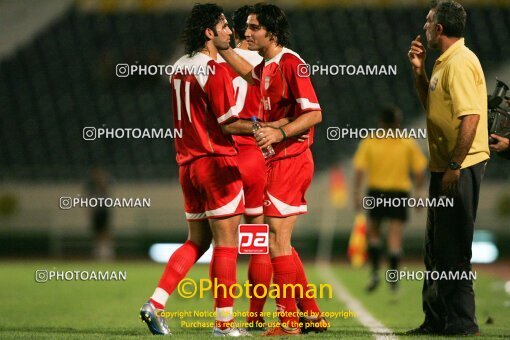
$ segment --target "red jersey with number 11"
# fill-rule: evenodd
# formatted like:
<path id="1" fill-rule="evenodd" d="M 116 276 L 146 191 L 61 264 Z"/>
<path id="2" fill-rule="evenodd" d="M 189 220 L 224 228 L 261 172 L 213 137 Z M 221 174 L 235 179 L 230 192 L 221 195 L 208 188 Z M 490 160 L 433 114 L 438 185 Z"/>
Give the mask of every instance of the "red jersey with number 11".
<path id="1" fill-rule="evenodd" d="M 177 154 L 176 159 L 178 164 L 183 165 L 203 156 L 232 156 L 237 154 L 232 137 L 223 133 L 220 125 L 238 118 L 238 114 L 235 108 L 234 92 L 231 78 L 226 68 L 208 56 L 202 53 L 198 53 L 192 57 L 183 56 L 175 64 L 175 68 L 184 71 L 173 75 L 169 78 L 171 84 L 174 128 L 182 129 L 182 138 L 175 138 L 175 146 Z"/>

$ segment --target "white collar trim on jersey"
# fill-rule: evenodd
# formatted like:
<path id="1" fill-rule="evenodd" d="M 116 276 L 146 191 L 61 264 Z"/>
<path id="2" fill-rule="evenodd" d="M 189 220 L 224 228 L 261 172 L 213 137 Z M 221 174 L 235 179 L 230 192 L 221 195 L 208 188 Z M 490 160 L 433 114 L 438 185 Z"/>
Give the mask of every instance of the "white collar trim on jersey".
<path id="1" fill-rule="evenodd" d="M 280 53 L 279 53 L 272 58 L 266 61 L 265 62 L 265 66 L 266 66 L 274 62 L 278 64 L 279 64 L 280 61 L 282 57 L 285 53 L 289 53 L 294 55 L 298 58 L 304 63 L 303 59 L 297 53 L 292 50 L 285 47 L 283 47 Z"/>

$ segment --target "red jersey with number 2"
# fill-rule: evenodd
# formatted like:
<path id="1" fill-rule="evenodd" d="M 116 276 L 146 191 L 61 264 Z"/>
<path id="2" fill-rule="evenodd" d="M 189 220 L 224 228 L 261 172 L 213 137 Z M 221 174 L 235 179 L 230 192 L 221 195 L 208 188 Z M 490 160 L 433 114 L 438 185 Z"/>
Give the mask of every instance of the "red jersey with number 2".
<path id="1" fill-rule="evenodd" d="M 249 120 L 254 116 L 260 120 L 262 119 L 261 112 L 260 90 L 258 85 L 249 85 L 242 77 L 238 75 L 230 65 L 226 63 L 222 57 L 218 55 L 217 61 L 228 69 L 233 81 L 233 85 L 235 93 L 236 103 L 236 109 L 239 113 L 239 118 Z M 250 63 L 254 67 L 259 64 L 263 59 L 257 51 L 246 50 L 239 48 L 235 48 L 234 51 Z M 234 135 L 233 138 L 237 145 L 257 145 L 253 135 Z"/>

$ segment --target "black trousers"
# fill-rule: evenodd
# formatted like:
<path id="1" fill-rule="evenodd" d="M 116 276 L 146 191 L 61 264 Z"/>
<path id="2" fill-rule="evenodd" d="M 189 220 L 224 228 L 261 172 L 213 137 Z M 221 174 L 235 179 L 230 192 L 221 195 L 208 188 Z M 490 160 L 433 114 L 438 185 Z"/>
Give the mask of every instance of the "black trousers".
<path id="1" fill-rule="evenodd" d="M 471 249 L 481 181 L 484 173 L 486 161 L 461 170 L 458 188 L 458 193 L 454 198 L 453 207 L 434 207 L 428 209 L 425 242 L 425 265 L 427 271 L 449 272 L 447 271 L 466 273 L 468 278 L 471 271 Z M 452 334 L 465 332 L 472 333 L 479 331 L 475 314 L 475 300 L 472 280 L 433 280 L 429 277 L 424 282 L 422 293 L 423 309 L 425 316 L 425 325 L 441 333 Z M 429 198 L 440 198 L 441 194 L 441 185 L 443 173 L 431 173 L 429 193 Z"/>

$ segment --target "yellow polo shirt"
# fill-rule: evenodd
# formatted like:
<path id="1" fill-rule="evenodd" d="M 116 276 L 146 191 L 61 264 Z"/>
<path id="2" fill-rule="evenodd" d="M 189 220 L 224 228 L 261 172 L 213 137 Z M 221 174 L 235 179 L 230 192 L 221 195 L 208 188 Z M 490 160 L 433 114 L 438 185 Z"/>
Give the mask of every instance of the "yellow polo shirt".
<path id="1" fill-rule="evenodd" d="M 471 147 L 461 166 L 465 168 L 487 160 L 489 156 L 487 117 L 487 98 L 486 85 L 482 68 L 476 55 L 464 45 L 464 39 L 462 38 L 448 48 L 436 61 L 429 83 L 427 109 L 427 129 L 429 145 L 430 159 L 429 167 L 432 172 L 442 172 L 447 170 L 456 144 L 462 116 L 475 114 L 480 116 L 475 137 Z"/>
<path id="2" fill-rule="evenodd" d="M 367 138 L 360 143 L 353 160 L 354 167 L 367 173 L 367 185 L 369 189 L 388 191 L 410 191 L 411 187 L 410 173 L 418 173 L 423 171 L 426 167 L 427 161 L 420 148 L 414 139 L 384 138 Z"/>

